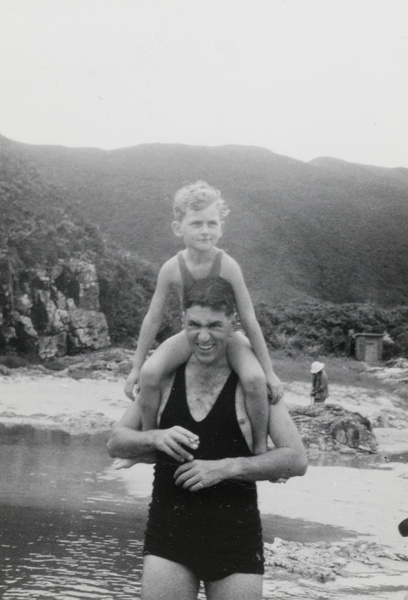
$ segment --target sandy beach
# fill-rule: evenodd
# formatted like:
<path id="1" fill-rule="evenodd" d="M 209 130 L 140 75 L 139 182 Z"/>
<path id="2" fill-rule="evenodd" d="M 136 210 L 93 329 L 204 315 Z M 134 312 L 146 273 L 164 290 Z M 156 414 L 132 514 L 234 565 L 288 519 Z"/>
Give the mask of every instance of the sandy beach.
<path id="1" fill-rule="evenodd" d="M 378 457 L 369 456 L 361 460 L 357 468 L 349 462 L 356 457 L 349 453 L 311 464 L 305 476 L 280 484 L 258 483 L 261 513 L 276 519 L 292 519 L 294 524 L 292 540 L 282 539 L 277 535 L 274 543 L 266 546 L 267 566 L 264 594 L 266 598 L 372 598 L 388 600 L 403 600 L 408 592 L 408 540 L 398 533 L 398 523 L 408 516 L 408 415 L 400 396 L 391 391 L 334 384 L 330 388 L 330 403 L 337 403 L 348 410 L 358 412 L 371 420 L 379 445 Z M 65 371 L 51 372 L 41 367 L 14 369 L 0 377 L 0 430 L 4 435 L 19 426 L 21 435 L 27 430 L 43 433 L 45 441 L 48 431 L 63 430 L 73 436 L 95 435 L 106 436 L 111 426 L 121 415 L 130 401 L 123 394 L 125 375 L 113 365 L 110 369 L 95 370 L 90 377 L 74 378 Z M 131 495 L 142 497 L 150 494 L 152 467 L 140 465 L 128 470 L 114 471 L 107 456 L 106 469 L 107 477 L 119 479 Z M 285 402 L 289 406 L 309 404 L 309 386 L 304 381 L 285 382 Z M 381 367 L 375 375 L 381 380 L 393 378 L 396 373 Z M 313 533 L 319 528 L 327 533 L 317 541 Z"/>

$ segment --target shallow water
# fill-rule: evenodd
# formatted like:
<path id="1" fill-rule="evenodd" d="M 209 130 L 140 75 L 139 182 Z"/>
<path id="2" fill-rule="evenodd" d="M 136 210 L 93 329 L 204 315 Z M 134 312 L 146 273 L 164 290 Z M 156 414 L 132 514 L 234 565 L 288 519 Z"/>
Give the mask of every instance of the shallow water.
<path id="1" fill-rule="evenodd" d="M 1 525 L 1 574 L 0 591 L 4 600 L 29 598 L 38 599 L 49 598 L 58 600 L 67 598 L 124 599 L 137 597 L 140 587 L 141 563 L 141 541 L 147 503 L 137 503 L 131 519 L 120 507 L 121 483 L 106 482 L 100 477 L 109 465 L 104 446 L 35 445 L 9 444 L 0 446 L 1 456 L 0 488 L 1 492 L 0 521 Z"/>
<path id="2" fill-rule="evenodd" d="M 0 443 L 0 532 L 1 568 L 0 595 L 3 600 L 45 599 L 58 600 L 134 600 L 140 593 L 142 543 L 150 489 L 150 474 L 136 477 L 134 473 L 114 471 L 104 446 L 90 443 L 74 444 L 53 440 L 53 443 Z M 273 535 L 295 541 L 337 541 L 357 534 L 344 528 L 304 520 L 264 514 L 263 519 L 265 541 L 273 541 Z M 265 588 L 266 597 L 282 597 L 278 582 L 268 582 Z M 307 586 L 301 592 L 297 589 L 297 598 L 310 597 Z"/>

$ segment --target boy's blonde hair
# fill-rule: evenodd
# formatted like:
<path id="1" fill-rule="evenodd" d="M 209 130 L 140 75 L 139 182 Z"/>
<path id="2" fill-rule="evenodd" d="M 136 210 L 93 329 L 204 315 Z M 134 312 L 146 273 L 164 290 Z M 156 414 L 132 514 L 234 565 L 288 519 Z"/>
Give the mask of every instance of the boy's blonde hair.
<path id="1" fill-rule="evenodd" d="M 197 181 L 196 183 L 185 186 L 176 192 L 173 204 L 173 211 L 176 220 L 181 221 L 186 214 L 188 210 L 203 210 L 214 203 L 218 209 L 222 221 L 230 212 L 225 201 L 221 196 L 221 192 L 203 181 Z"/>

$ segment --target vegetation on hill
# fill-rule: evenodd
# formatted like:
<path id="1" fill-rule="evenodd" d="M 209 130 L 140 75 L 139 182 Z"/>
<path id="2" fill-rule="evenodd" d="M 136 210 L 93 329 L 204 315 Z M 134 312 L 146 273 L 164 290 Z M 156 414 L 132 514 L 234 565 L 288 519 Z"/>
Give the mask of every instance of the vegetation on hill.
<path id="1" fill-rule="evenodd" d="M 172 218 L 171 205 L 173 193 L 185 183 L 203 179 L 220 189 L 231 207 L 221 245 L 235 257 L 241 265 L 253 297 L 270 305 L 294 299 L 315 299 L 338 303 L 362 302 L 390 306 L 406 303 L 408 295 L 408 170 L 382 168 L 351 164 L 332 159 L 321 159 L 306 163 L 281 156 L 260 148 L 229 146 L 215 148 L 152 144 L 111 151 L 30 146 L 12 142 L 9 150 L 34 167 L 44 180 L 58 186 L 63 201 L 72 205 L 89 222 L 96 224 L 122 247 L 156 264 L 160 264 L 179 249 L 170 226 Z"/>
<path id="2" fill-rule="evenodd" d="M 187 182 L 203 179 L 221 189 L 232 210 L 227 222 L 222 244 L 240 263 L 257 308 L 260 321 L 270 345 L 294 353 L 302 351 L 313 354 L 344 351 L 348 330 L 388 331 L 396 342 L 391 352 L 408 353 L 407 313 L 408 283 L 408 170 L 353 165 L 332 159 L 320 159 L 307 164 L 258 148 L 242 147 L 211 148 L 179 146 L 147 145 L 114 151 L 27 146 L 0 137 L 0 240 L 1 298 L 4 320 L 10 315 L 10 285 L 21 286 L 31 269 L 51 269 L 61 258 L 76 257 L 96 263 L 99 278 L 101 307 L 107 318 L 112 340 L 116 343 L 134 343 L 154 288 L 157 266 L 179 249 L 170 227 L 172 194 Z M 160 340 L 179 328 L 180 317 L 176 302 L 171 301 L 159 336 Z"/>
<path id="3" fill-rule="evenodd" d="M 17 158 L 11 153 L 4 153 L 0 167 L 0 306 L 0 346 L 5 346 L 5 340 L 1 333 L 2 326 L 12 326 L 15 307 L 15 298 L 30 291 L 31 280 L 40 272 L 45 274 L 56 266 L 59 260 L 75 258 L 95 263 L 99 279 L 101 294 L 100 303 L 106 317 L 113 341 L 120 342 L 136 336 L 155 285 L 156 272 L 153 266 L 130 252 L 125 252 L 116 245 L 107 241 L 102 234 L 98 226 L 85 221 L 77 212 L 74 207 L 62 202 L 58 189 L 44 182 L 36 170 Z"/>
<path id="4" fill-rule="evenodd" d="M 389 308 L 382 308 L 375 305 L 363 304 L 343 304 L 307 302 L 294 302 L 271 309 L 261 303 L 257 307 L 257 316 L 266 338 L 271 346 L 276 349 L 282 349 L 290 355 L 295 356 L 301 353 L 316 357 L 331 354 L 338 355 L 347 353 L 347 345 L 350 341 L 350 332 L 359 333 L 378 333 L 385 334 L 383 357 L 389 359 L 395 356 L 408 356 L 408 307 L 404 306 Z"/>

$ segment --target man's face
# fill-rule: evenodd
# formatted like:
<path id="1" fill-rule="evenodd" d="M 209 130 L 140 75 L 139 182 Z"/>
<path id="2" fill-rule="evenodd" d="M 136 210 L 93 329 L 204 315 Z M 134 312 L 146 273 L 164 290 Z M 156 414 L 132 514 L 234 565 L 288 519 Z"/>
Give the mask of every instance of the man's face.
<path id="1" fill-rule="evenodd" d="M 205 364 L 211 364 L 219 362 L 226 358 L 226 348 L 229 340 L 233 332 L 234 322 L 234 315 L 227 316 L 224 311 L 215 311 L 210 308 L 197 305 L 194 305 L 187 309 L 184 315 L 184 325 L 188 340 L 194 356 L 201 362 Z"/>

